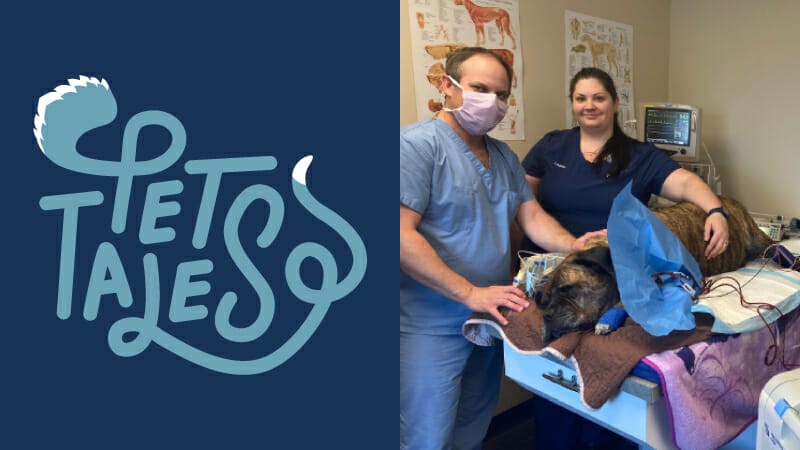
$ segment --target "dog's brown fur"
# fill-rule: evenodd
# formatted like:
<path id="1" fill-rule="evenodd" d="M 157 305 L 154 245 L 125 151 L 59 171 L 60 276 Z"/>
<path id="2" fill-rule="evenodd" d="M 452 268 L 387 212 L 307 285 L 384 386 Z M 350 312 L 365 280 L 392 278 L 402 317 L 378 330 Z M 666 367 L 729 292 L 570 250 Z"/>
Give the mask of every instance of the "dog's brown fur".
<path id="1" fill-rule="evenodd" d="M 706 244 L 703 240 L 704 228 L 706 214 L 700 207 L 688 202 L 679 203 L 669 207 L 656 209 L 653 212 L 681 241 L 686 248 L 697 261 L 704 276 L 710 276 L 725 272 L 736 270 L 747 262 L 761 255 L 768 246 L 774 243 L 756 224 L 743 205 L 734 199 L 720 196 L 723 205 L 729 212 L 728 222 L 729 238 L 728 245 L 723 253 L 712 259 L 707 259 L 704 255 Z"/>
<path id="2" fill-rule="evenodd" d="M 571 331 L 591 330 L 603 313 L 619 302 L 619 294 L 607 242 L 592 241 L 583 249 L 569 255 L 553 270 L 537 295 L 535 301 L 543 313 L 542 339 L 546 343 Z M 734 270 L 762 254 L 766 248 L 775 242 L 760 230 L 744 207 L 734 199 L 721 197 L 722 203 L 728 211 L 729 244 L 723 253 L 709 261 L 704 255 L 706 244 L 703 239 L 706 214 L 700 207 L 685 201 L 669 207 L 654 210 L 654 214 L 677 236 L 699 264 L 703 276 L 709 276 Z"/>

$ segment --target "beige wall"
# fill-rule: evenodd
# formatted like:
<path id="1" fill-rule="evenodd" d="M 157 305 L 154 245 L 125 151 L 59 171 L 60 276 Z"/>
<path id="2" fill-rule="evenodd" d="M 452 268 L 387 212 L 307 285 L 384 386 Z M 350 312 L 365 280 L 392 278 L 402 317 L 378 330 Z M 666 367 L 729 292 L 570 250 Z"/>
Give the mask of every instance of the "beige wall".
<path id="1" fill-rule="evenodd" d="M 586 0 L 520 0 L 521 41 L 523 51 L 526 118 L 525 129 L 527 141 L 509 141 L 512 147 L 521 158 L 543 133 L 564 126 L 565 104 L 563 100 L 564 55 L 563 16 L 565 9 L 632 25 L 634 30 L 634 93 L 636 102 L 666 99 L 674 102 L 695 104 L 702 108 L 703 138 L 721 174 L 723 193 L 738 198 L 752 211 L 800 218 L 800 200 L 794 180 L 800 161 L 800 152 L 790 140 L 790 133 L 796 128 L 800 114 L 800 89 L 796 80 L 800 70 L 800 28 L 796 24 L 800 11 L 799 0 L 607 0 L 602 2 Z M 400 126 L 416 121 L 408 16 L 408 0 L 400 0 Z"/>
<path id="2" fill-rule="evenodd" d="M 721 173 L 724 193 L 739 199 L 751 211 L 800 217 L 800 189 L 795 181 L 800 163 L 800 151 L 794 137 L 800 128 L 800 27 L 796 24 L 800 14 L 800 2 L 795 0 L 672 0 L 669 81 L 669 99 L 674 102 L 690 102 L 702 107 L 703 139 Z"/>
<path id="3" fill-rule="evenodd" d="M 508 141 L 509 145 L 520 157 L 524 156 L 532 145 L 544 134 L 550 130 L 564 128 L 566 111 L 565 88 L 564 11 L 569 10 L 633 26 L 634 46 L 634 100 L 638 102 L 642 100 L 666 99 L 668 92 L 670 13 L 670 0 L 608 0 L 601 2 L 586 0 L 519 0 L 522 52 L 524 64 L 523 70 L 526 141 Z M 400 126 L 417 121 L 414 99 L 414 85 L 412 73 L 411 39 L 409 35 L 408 0 L 400 0 Z"/>

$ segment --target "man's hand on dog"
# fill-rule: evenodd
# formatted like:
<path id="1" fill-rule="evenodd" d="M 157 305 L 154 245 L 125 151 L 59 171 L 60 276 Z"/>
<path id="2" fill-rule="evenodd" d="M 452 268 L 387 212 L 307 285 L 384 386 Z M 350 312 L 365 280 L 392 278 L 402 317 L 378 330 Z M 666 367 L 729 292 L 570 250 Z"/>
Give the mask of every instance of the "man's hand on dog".
<path id="1" fill-rule="evenodd" d="M 572 245 L 572 251 L 582 250 L 590 240 L 594 238 L 607 238 L 607 229 L 602 230 L 589 232 L 583 235 L 575 240 Z"/>
<path id="2" fill-rule="evenodd" d="M 508 320 L 502 314 L 498 308 L 505 307 L 518 312 L 522 311 L 530 305 L 524 292 L 512 285 L 498 286 L 480 287 L 473 287 L 464 303 L 468 307 L 475 312 L 482 312 L 490 314 L 496 321 L 502 325 L 508 325 Z"/>

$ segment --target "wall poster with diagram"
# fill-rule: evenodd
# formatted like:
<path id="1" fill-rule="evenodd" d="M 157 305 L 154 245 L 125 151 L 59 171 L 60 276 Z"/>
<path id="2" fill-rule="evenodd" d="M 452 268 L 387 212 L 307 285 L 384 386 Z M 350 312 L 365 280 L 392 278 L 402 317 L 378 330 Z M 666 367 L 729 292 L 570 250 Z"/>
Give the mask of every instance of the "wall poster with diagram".
<path id="1" fill-rule="evenodd" d="M 443 107 L 443 95 L 440 90 L 441 77 L 444 72 L 444 64 L 449 53 L 458 48 L 469 46 L 483 46 L 493 51 L 512 66 L 514 72 L 508 104 L 509 108 L 503 121 L 488 134 L 500 140 L 525 140 L 522 74 L 523 67 L 518 8 L 518 0 L 409 0 L 410 33 L 412 40 L 412 57 L 418 119 L 431 117 Z"/>
<path id="2" fill-rule="evenodd" d="M 633 27 L 629 25 L 581 14 L 565 10 L 566 78 L 565 86 L 567 99 L 566 122 L 568 128 L 576 126 L 569 99 L 569 83 L 574 74 L 584 67 L 597 67 L 609 73 L 615 83 L 619 97 L 618 117 L 620 125 L 626 133 L 633 137 L 635 136 L 635 110 L 633 80 Z"/>

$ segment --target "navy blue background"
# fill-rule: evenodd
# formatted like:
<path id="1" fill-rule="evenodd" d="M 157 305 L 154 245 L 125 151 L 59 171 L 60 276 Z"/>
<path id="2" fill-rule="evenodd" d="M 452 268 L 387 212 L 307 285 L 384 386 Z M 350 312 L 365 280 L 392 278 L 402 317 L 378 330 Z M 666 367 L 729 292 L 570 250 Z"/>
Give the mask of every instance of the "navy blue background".
<path id="1" fill-rule="evenodd" d="M 43 448 L 58 445 L 83 448 L 392 448 L 397 445 L 397 391 L 396 203 L 389 208 L 388 196 L 396 190 L 396 93 L 395 15 L 370 6 L 367 19 L 356 20 L 361 3 L 274 2 L 253 10 L 226 1 L 219 6 L 183 8 L 132 3 L 109 10 L 99 5 L 47 6 L 37 3 L 6 17 L 3 25 L 2 123 L 3 267 L 2 320 L 2 448 Z M 275 351 L 297 328 L 311 308 L 289 293 L 283 272 L 288 253 L 301 242 L 316 241 L 334 252 L 341 280 L 352 264 L 348 248 L 337 235 L 298 205 L 290 188 L 291 167 L 309 153 L 315 156 L 308 173 L 308 186 L 318 200 L 348 220 L 362 237 L 368 249 L 368 271 L 356 291 L 331 306 L 329 313 L 308 343 L 286 363 L 266 373 L 248 376 L 225 375 L 195 365 L 153 344 L 132 359 L 116 356 L 107 345 L 108 328 L 120 318 L 142 315 L 144 304 L 143 254 L 157 254 L 162 285 L 159 327 L 196 347 L 227 358 L 255 359 Z M 82 74 L 107 79 L 120 107 L 116 121 L 80 140 L 80 152 L 92 157 L 118 160 L 124 124 L 137 112 L 156 109 L 175 114 L 187 131 L 187 146 L 179 162 L 161 174 L 135 178 L 126 231 L 118 236 L 109 229 L 116 179 L 78 174 L 56 166 L 40 152 L 32 132 L 38 97 Z M 221 239 L 224 214 L 239 191 L 254 183 L 270 185 L 282 194 L 287 210 L 279 239 L 265 250 L 253 244 L 269 210 L 261 203 L 249 209 L 239 233 L 247 249 L 276 294 L 276 315 L 270 328 L 255 343 L 237 344 L 227 342 L 214 331 L 213 316 L 222 293 L 233 289 L 241 299 L 232 319 L 243 327 L 257 314 L 255 293 L 231 262 Z M 269 172 L 224 176 L 207 248 L 197 251 L 190 244 L 204 178 L 186 175 L 182 166 L 190 159 L 275 155 L 279 167 Z M 62 213 L 38 208 L 41 196 L 92 190 L 102 191 L 106 201 L 101 206 L 81 209 L 71 317 L 64 321 L 55 316 Z M 134 306 L 122 308 L 114 296 L 103 296 L 97 320 L 85 321 L 82 313 L 91 266 L 98 244 L 111 241 L 121 256 L 134 296 Z M 189 301 L 209 307 L 209 318 L 173 325 L 167 315 L 177 263 L 204 258 L 214 261 L 210 294 Z M 181 203 L 181 214 L 157 222 L 177 230 L 174 242 L 144 246 L 137 241 L 141 207 L 148 183 L 174 179 L 183 181 L 184 193 L 164 199 Z M 161 153 L 170 141 L 165 132 L 151 127 L 142 132 L 136 159 L 149 159 Z M 318 287 L 320 268 L 312 261 L 304 263 L 306 284 Z"/>

